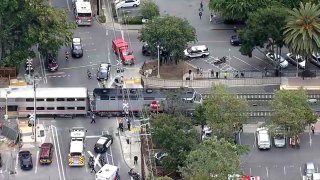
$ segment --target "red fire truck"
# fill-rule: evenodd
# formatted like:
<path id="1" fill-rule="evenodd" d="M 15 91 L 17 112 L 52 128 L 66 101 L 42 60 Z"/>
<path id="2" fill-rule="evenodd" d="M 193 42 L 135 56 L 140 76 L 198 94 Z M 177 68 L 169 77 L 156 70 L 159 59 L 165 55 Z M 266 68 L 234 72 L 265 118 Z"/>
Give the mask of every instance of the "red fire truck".
<path id="1" fill-rule="evenodd" d="M 119 56 L 121 60 L 124 65 L 130 65 L 134 64 L 134 56 L 132 51 L 129 51 L 129 48 L 128 44 L 125 40 L 121 38 L 118 38 L 112 41 L 112 48 L 115 54 Z"/>

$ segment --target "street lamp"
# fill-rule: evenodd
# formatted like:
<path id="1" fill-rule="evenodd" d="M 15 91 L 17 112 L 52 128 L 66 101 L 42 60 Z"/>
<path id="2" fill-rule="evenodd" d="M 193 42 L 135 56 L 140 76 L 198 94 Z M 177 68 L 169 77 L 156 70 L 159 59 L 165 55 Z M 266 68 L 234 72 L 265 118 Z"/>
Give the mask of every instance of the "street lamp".
<path id="1" fill-rule="evenodd" d="M 157 45 L 158 55 L 158 71 L 157 78 L 160 78 L 160 47 L 161 46 Z"/>

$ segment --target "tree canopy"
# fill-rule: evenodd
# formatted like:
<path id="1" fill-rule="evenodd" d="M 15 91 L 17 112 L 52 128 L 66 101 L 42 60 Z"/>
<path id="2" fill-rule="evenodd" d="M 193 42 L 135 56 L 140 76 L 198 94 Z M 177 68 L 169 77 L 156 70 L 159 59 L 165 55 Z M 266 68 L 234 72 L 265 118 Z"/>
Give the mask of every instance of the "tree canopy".
<path id="1" fill-rule="evenodd" d="M 258 45 L 262 48 L 265 44 L 268 50 L 272 52 L 277 52 L 277 54 L 281 54 L 277 51 L 283 47 L 284 43 L 283 27 L 286 25 L 286 17 L 288 13 L 284 7 L 278 7 L 272 6 L 274 7 L 269 7 L 258 10 L 250 14 L 248 19 L 246 23 L 248 25 L 244 29 L 240 31 L 240 37 L 242 41 L 242 45 L 240 51 L 243 55 L 252 56 L 252 52 L 255 46 Z"/>
<path id="2" fill-rule="evenodd" d="M 309 2 L 305 4 L 301 3 L 299 8 L 295 8 L 292 10 L 288 10 L 289 14 L 287 18 L 287 23 L 284 28 L 285 42 L 290 51 L 296 54 L 299 54 L 305 57 L 310 57 L 314 52 L 318 52 L 320 47 L 320 4 L 314 4 Z"/>
<path id="3" fill-rule="evenodd" d="M 203 141 L 198 147 L 191 151 L 187 158 L 185 168 L 183 168 L 183 172 L 185 176 L 189 179 L 215 179 L 219 180 L 224 179 L 230 174 L 240 173 L 241 169 L 240 168 L 240 156 L 248 151 L 248 146 L 237 145 L 229 142 L 223 139 L 218 140 L 214 138 Z"/>
<path id="4" fill-rule="evenodd" d="M 212 93 L 205 99 L 203 105 L 205 109 L 205 115 L 207 120 L 207 124 L 212 128 L 215 135 L 220 138 L 229 138 L 233 136 L 234 128 L 232 127 L 236 124 L 244 124 L 248 118 L 246 113 L 248 106 L 246 101 L 242 99 L 239 99 L 234 95 L 229 92 L 226 87 L 222 85 L 218 85 L 211 89 Z"/>
<path id="5" fill-rule="evenodd" d="M 41 53 L 51 52 L 52 53 L 57 53 L 61 46 L 70 43 L 72 38 L 73 33 L 72 30 L 76 27 L 74 23 L 70 23 L 67 19 L 67 15 L 65 11 L 46 5 L 47 3 L 43 0 L 27 0 L 23 1 L 17 0 L 4 0 L 0 2 L 0 11 L 1 15 L 0 22 L 0 39 L 1 59 L 3 59 L 0 66 L 17 66 L 28 57 L 31 49 L 37 44 Z"/>
<path id="6" fill-rule="evenodd" d="M 159 8 L 157 4 L 152 0 L 146 0 L 142 2 L 141 11 L 143 18 L 150 20 L 151 20 L 155 17 L 158 17 L 160 14 Z"/>
<path id="7" fill-rule="evenodd" d="M 191 119 L 180 115 L 159 114 L 153 117 L 151 122 L 152 132 L 152 137 L 155 144 L 165 151 L 169 155 L 164 159 L 163 166 L 168 170 L 176 170 L 178 166 L 182 166 L 183 165 L 187 155 L 191 150 L 194 146 L 196 142 L 196 132 L 191 123 Z"/>
<path id="8" fill-rule="evenodd" d="M 272 124 L 288 129 L 289 135 L 297 135 L 303 132 L 305 128 L 308 124 L 316 122 L 317 117 L 314 113 L 310 106 L 306 92 L 301 89 L 296 91 L 288 90 L 279 90 L 274 94 L 274 98 L 272 102 L 272 106 L 274 113 L 272 119 Z"/>
<path id="9" fill-rule="evenodd" d="M 165 16 L 163 17 L 156 17 L 151 21 L 145 25 L 145 26 L 141 31 L 139 37 L 140 41 L 146 42 L 149 44 L 152 54 L 157 54 L 157 47 L 158 45 L 165 48 L 168 53 L 172 56 L 177 59 L 183 57 L 183 51 L 187 46 L 189 42 L 196 42 L 196 35 L 195 30 L 189 23 L 186 19 L 182 19 L 178 17 L 170 16 Z"/>

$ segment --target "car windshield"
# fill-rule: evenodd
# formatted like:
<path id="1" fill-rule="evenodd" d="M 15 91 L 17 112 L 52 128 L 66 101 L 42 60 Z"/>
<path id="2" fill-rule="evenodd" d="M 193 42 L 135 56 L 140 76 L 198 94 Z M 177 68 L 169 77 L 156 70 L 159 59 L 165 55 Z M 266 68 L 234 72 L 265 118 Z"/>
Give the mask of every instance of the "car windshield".
<path id="1" fill-rule="evenodd" d="M 275 139 L 284 139 L 284 135 L 282 134 L 276 134 L 275 137 Z"/>
<path id="2" fill-rule="evenodd" d="M 80 45 L 74 45 L 74 50 L 81 50 L 82 49 Z"/>
<path id="3" fill-rule="evenodd" d="M 187 48 L 187 52 L 189 53 L 193 52 L 191 47 L 189 48 Z"/>
<path id="4" fill-rule="evenodd" d="M 127 52 L 122 52 L 123 56 L 127 56 L 130 55 L 130 52 L 126 51 Z"/>

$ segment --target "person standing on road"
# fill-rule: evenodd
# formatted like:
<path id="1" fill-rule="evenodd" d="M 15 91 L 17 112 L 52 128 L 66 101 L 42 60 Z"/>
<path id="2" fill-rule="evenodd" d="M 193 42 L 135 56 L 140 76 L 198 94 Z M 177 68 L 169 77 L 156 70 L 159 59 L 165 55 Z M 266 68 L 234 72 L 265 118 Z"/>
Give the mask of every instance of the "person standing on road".
<path id="1" fill-rule="evenodd" d="M 199 13 L 200 20 L 201 20 L 202 14 L 201 10 Z"/>
<path id="2" fill-rule="evenodd" d="M 132 130 L 131 129 L 131 123 L 129 119 L 127 119 L 127 123 L 128 131 Z"/>
<path id="3" fill-rule="evenodd" d="M 123 119 L 121 117 L 119 120 L 119 128 L 122 133 L 123 131 Z"/>
<path id="4" fill-rule="evenodd" d="M 212 22 L 213 18 L 213 13 L 211 11 L 210 18 L 210 22 Z"/>
<path id="5" fill-rule="evenodd" d="M 90 173 L 92 173 L 94 170 L 95 174 L 96 172 L 94 165 L 91 167 L 91 169 Z"/>
<path id="6" fill-rule="evenodd" d="M 93 112 L 91 119 L 91 124 L 94 123 L 96 123 L 95 118 L 95 114 Z"/>
<path id="7" fill-rule="evenodd" d="M 134 164 L 135 166 L 138 162 L 138 156 L 134 156 Z"/>
<path id="8" fill-rule="evenodd" d="M 315 126 L 313 125 L 311 125 L 312 134 L 316 133 L 315 132 Z"/>
<path id="9" fill-rule="evenodd" d="M 200 10 L 203 11 L 203 2 L 201 0 L 200 5 Z"/>

